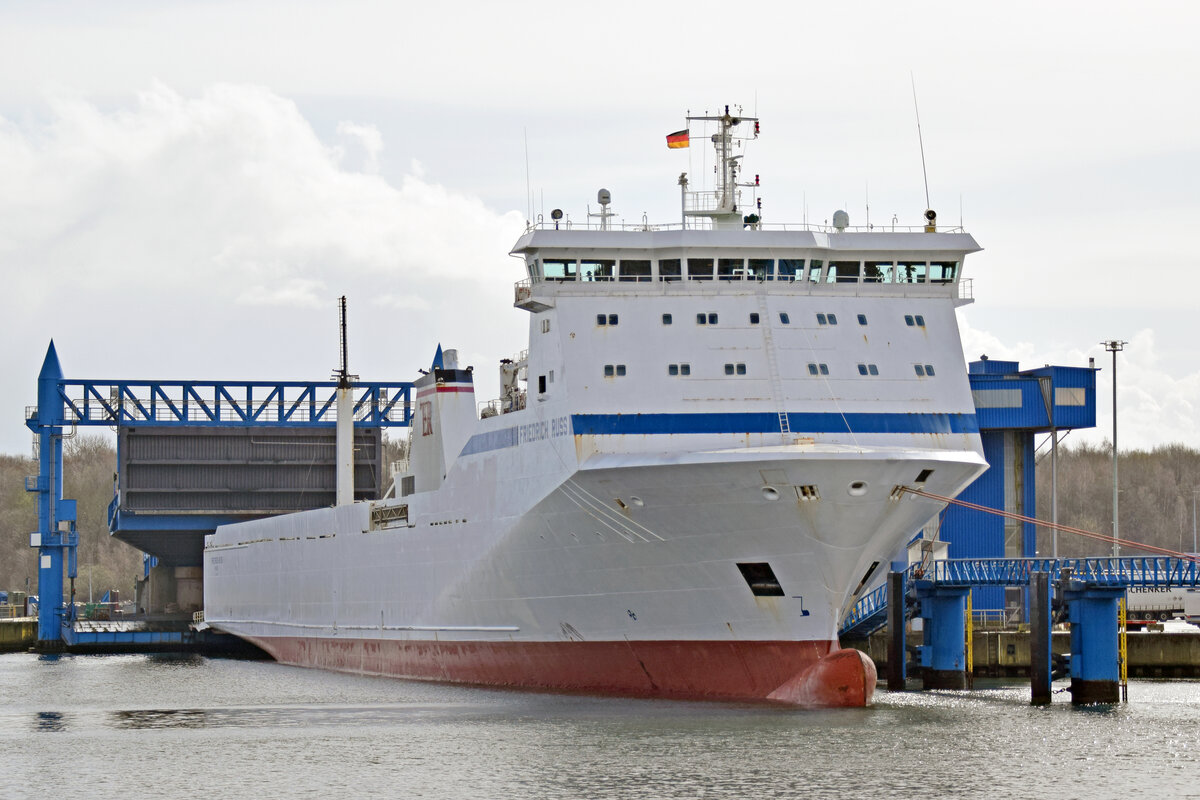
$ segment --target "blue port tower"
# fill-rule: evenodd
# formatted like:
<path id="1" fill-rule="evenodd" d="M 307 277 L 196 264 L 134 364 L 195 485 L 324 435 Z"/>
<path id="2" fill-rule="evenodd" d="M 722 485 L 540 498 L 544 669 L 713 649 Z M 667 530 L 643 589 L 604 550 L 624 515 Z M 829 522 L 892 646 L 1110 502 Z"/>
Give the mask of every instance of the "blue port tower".
<path id="1" fill-rule="evenodd" d="M 960 499 L 986 507 L 1033 517 L 1037 517 L 1035 465 L 1038 457 L 1035 437 L 1046 434 L 1060 435 L 1073 429 L 1096 426 L 1095 367 L 1051 366 L 1021 370 L 1018 362 L 984 358 L 969 363 L 969 379 L 988 470 L 958 495 Z M 948 558 L 1034 558 L 1054 555 L 1038 552 L 1035 525 L 959 506 L 949 506 L 940 516 L 938 538 L 949 543 Z M 972 590 L 972 607 L 978 613 L 1006 616 L 1011 621 L 1027 621 L 1027 586 L 990 586 L 978 586 Z"/>

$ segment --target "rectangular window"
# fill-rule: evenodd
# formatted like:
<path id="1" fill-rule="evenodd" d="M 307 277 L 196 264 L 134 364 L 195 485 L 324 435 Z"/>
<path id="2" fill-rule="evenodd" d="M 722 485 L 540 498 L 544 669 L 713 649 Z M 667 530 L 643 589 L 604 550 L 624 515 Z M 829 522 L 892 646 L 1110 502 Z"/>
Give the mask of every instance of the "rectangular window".
<path id="1" fill-rule="evenodd" d="M 857 317 L 858 323 L 862 326 L 866 326 L 868 323 L 867 318 L 865 314 L 858 314 Z"/>
<path id="2" fill-rule="evenodd" d="M 714 263 L 714 259 L 710 258 L 687 258 L 688 280 L 712 280 L 713 276 Z"/>
<path id="3" fill-rule="evenodd" d="M 541 322 L 541 333 L 548 333 L 550 330 L 550 319 L 542 319 Z"/>
<path id="4" fill-rule="evenodd" d="M 686 363 L 680 363 L 680 372 L 681 376 L 686 376 L 690 375 L 690 364 Z"/>
<path id="5" fill-rule="evenodd" d="M 829 369 L 827 363 L 820 363 L 819 368 L 821 375 L 829 375 Z"/>
<path id="6" fill-rule="evenodd" d="M 1066 387 L 1055 387 L 1054 394 L 1054 401 L 1055 405 L 1068 406 L 1086 406 L 1086 389 L 1082 388 Z"/>
<path id="7" fill-rule="evenodd" d="M 816 363 L 810 363 L 806 366 L 808 366 L 808 370 L 811 375 L 815 376 L 819 374 L 818 367 Z"/>
<path id="8" fill-rule="evenodd" d="M 724 366 L 724 370 L 726 375 L 734 375 L 734 364 L 730 363 L 726 363 Z"/>
<path id="9" fill-rule="evenodd" d="M 929 364 L 925 365 L 925 371 L 927 376 L 934 376 L 935 374 L 934 367 Z"/>
<path id="10" fill-rule="evenodd" d="M 672 376 L 677 376 L 679 373 L 679 364 L 669 364 L 668 367 L 668 374 Z"/>
<path id="11" fill-rule="evenodd" d="M 672 314 L 668 313 L 664 313 L 662 316 L 662 325 L 672 325 Z"/>
<path id="12" fill-rule="evenodd" d="M 809 261 L 808 277 L 808 281 L 814 283 L 818 283 L 822 281 L 823 263 L 824 263 L 822 259 L 813 259 Z"/>
<path id="13" fill-rule="evenodd" d="M 789 316 L 787 312 L 780 312 L 779 317 L 781 324 L 786 325 L 790 324 L 790 320 Z"/>
<path id="14" fill-rule="evenodd" d="M 868 283 L 891 283 L 894 269 L 893 262 L 887 261 L 868 261 L 864 263 L 863 282 Z"/>
<path id="15" fill-rule="evenodd" d="M 745 262 L 744 259 L 722 258 L 717 261 L 717 271 L 718 279 L 723 280 L 743 280 L 746 276 Z"/>
<path id="16" fill-rule="evenodd" d="M 718 322 L 718 313 L 708 313 L 708 325 L 716 325 Z"/>
<path id="17" fill-rule="evenodd" d="M 923 315 L 915 315 L 914 318 L 916 326 L 921 327 L 925 327 L 925 321 Z"/>
<path id="18" fill-rule="evenodd" d="M 543 274 L 545 279 L 549 281 L 574 281 L 576 277 L 576 264 L 574 260 L 545 260 L 543 263 Z"/>
<path id="19" fill-rule="evenodd" d="M 917 376 L 924 377 L 925 373 L 923 365 L 919 364 L 914 364 L 914 370 Z"/>
<path id="20" fill-rule="evenodd" d="M 915 326 L 915 321 L 912 315 L 904 315 L 905 324 L 908 326 Z"/>
<path id="21" fill-rule="evenodd" d="M 831 283 L 857 283 L 859 278 L 861 264 L 857 261 L 830 261 L 826 282 Z"/>
<path id="22" fill-rule="evenodd" d="M 651 262 L 648 260 L 621 260 L 620 265 L 620 281 L 624 281 L 643 282 L 651 280 Z"/>
<path id="23" fill-rule="evenodd" d="M 626 376 L 626 366 L 623 364 L 617 364 L 616 367 L 616 376 Z"/>
<path id="24" fill-rule="evenodd" d="M 547 389 L 547 377 L 544 375 L 540 375 L 538 378 L 538 390 L 540 394 L 544 394 Z"/>
<path id="25" fill-rule="evenodd" d="M 746 375 L 746 365 L 743 363 L 736 363 L 736 375 Z"/>
<path id="26" fill-rule="evenodd" d="M 603 373 L 605 377 L 613 377 L 615 374 L 615 370 L 614 365 L 609 364 L 604 366 Z"/>
<path id="27" fill-rule="evenodd" d="M 660 259 L 658 263 L 659 275 L 660 281 L 681 281 L 681 259 Z"/>
<path id="28" fill-rule="evenodd" d="M 972 389 L 973 402 L 976 408 L 1020 408 L 1022 404 L 1021 389 Z"/>
<path id="29" fill-rule="evenodd" d="M 580 261 L 580 272 L 584 281 L 611 281 L 615 278 L 616 264 L 616 260 L 589 260 L 591 261 Z"/>
<path id="30" fill-rule="evenodd" d="M 817 313 L 816 318 L 818 325 L 827 325 L 827 320 L 826 315 L 823 313 Z"/>
<path id="31" fill-rule="evenodd" d="M 928 277 L 930 283 L 938 283 L 942 284 L 954 282 L 958 268 L 958 262 L 931 262 L 929 266 L 929 272 Z"/>
<path id="32" fill-rule="evenodd" d="M 896 282 L 901 283 L 924 283 L 927 272 L 927 264 L 923 261 L 899 261 L 897 264 L 896 277 Z"/>
<path id="33" fill-rule="evenodd" d="M 858 363 L 857 367 L 859 374 L 864 376 L 868 375 L 868 370 L 867 365 L 863 363 Z"/>
<path id="34" fill-rule="evenodd" d="M 754 278 L 760 281 L 773 280 L 774 264 L 774 259 L 752 259 L 748 259 L 748 267 L 749 271 Z"/>
<path id="35" fill-rule="evenodd" d="M 828 325 L 836 325 L 838 324 L 836 315 L 832 313 L 828 313 L 827 315 Z"/>
<path id="36" fill-rule="evenodd" d="M 596 326 L 605 326 L 607 323 L 607 315 L 603 314 L 596 314 Z"/>
<path id="37" fill-rule="evenodd" d="M 755 325 L 759 324 L 760 319 L 758 312 L 751 312 L 749 316 L 749 320 L 750 324 Z"/>
<path id="38" fill-rule="evenodd" d="M 868 367 L 869 374 L 872 376 L 878 376 L 879 372 L 878 368 L 876 364 L 869 364 Z"/>
<path id="39" fill-rule="evenodd" d="M 696 321 L 698 325 L 705 325 L 707 321 L 707 315 L 704 313 L 697 313 L 696 317 Z"/>
<path id="40" fill-rule="evenodd" d="M 804 263 L 804 259 L 779 259 L 778 264 L 778 280 L 785 281 L 793 281 L 803 278 Z"/>
<path id="41" fill-rule="evenodd" d="M 618 323 L 618 314 L 609 314 L 607 322 L 609 326 L 616 326 Z"/>

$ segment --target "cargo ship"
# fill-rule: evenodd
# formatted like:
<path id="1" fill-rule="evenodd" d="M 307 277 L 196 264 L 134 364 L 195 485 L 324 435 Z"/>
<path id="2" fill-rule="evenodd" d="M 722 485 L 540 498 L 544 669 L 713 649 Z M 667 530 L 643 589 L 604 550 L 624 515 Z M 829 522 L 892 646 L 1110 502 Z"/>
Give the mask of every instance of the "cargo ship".
<path id="1" fill-rule="evenodd" d="M 871 702 L 877 673 L 865 654 L 838 647 L 838 622 L 891 556 L 941 509 L 937 503 L 901 492 L 906 485 L 953 497 L 985 468 L 954 309 L 973 300 L 963 260 L 980 249 L 970 234 L 940 227 L 932 210 L 918 226 L 853 227 L 841 210 L 829 226 L 764 222 L 754 180 L 741 176 L 743 152 L 760 136 L 759 120 L 725 108 L 724 113 L 687 117 L 687 127 L 667 137 L 671 149 L 712 142 L 716 175 L 710 189 L 691 189 L 686 173 L 678 178 L 682 219 L 665 225 L 615 223 L 608 191 L 600 190 L 600 210 L 578 224 L 559 211 L 529 224 L 512 250 L 526 271 L 514 288 L 514 313 L 528 314 L 528 349 L 500 362 L 501 398 L 478 402 L 472 370 L 447 349 L 415 383 L 407 456 L 387 497 L 221 527 L 205 541 L 205 623 L 249 640 L 285 664 L 411 679 L 625 696 L 793 703 L 808 706 L 862 706 Z"/>

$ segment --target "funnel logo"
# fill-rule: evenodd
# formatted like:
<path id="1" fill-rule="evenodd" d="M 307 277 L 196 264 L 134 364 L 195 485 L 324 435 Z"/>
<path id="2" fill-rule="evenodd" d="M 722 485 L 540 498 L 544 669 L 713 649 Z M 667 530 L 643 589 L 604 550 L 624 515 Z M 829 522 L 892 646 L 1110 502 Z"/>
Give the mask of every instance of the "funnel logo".
<path id="1" fill-rule="evenodd" d="M 419 406 L 422 423 L 422 436 L 432 435 L 433 431 L 432 404 L 430 401 L 421 401 Z"/>

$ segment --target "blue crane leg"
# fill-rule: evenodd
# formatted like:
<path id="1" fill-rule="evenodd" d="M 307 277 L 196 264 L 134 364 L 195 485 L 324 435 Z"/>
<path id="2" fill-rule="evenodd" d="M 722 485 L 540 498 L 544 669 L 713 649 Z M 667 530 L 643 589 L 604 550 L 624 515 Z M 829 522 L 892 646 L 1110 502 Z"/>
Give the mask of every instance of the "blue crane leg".
<path id="1" fill-rule="evenodd" d="M 1115 703 L 1119 701 L 1118 601 L 1124 592 L 1123 588 L 1087 588 L 1065 592 L 1071 625 L 1071 690 L 1073 704 Z"/>

